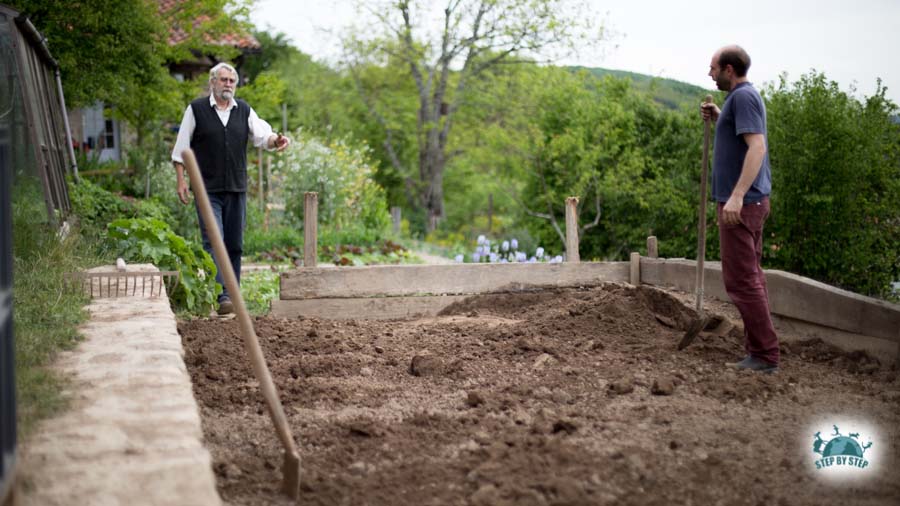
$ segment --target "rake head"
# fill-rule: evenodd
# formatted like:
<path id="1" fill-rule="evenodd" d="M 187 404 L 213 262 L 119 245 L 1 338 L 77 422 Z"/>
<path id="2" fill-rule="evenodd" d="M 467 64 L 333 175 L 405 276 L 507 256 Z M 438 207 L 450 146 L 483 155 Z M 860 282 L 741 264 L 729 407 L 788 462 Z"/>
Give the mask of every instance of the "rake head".
<path id="1" fill-rule="evenodd" d="M 107 298 L 135 296 L 155 298 L 167 293 L 176 287 L 180 279 L 180 273 L 176 271 L 134 271 L 130 272 L 116 271 L 98 271 L 96 272 L 88 272 L 66 273 L 65 278 L 66 288 L 74 292 L 80 290 L 92 298 Z"/>

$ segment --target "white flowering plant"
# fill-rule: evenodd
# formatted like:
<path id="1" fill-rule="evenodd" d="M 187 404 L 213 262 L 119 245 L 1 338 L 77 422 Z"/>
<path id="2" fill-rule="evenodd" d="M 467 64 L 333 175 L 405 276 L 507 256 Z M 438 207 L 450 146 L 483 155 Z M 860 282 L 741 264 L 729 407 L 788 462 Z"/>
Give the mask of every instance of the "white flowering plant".
<path id="1" fill-rule="evenodd" d="M 559 263 L 563 261 L 562 255 L 553 256 L 547 253 L 543 247 L 538 246 L 532 255 L 519 250 L 519 241 L 515 238 L 499 241 L 492 241 L 484 235 L 479 235 L 476 242 L 476 246 L 473 252 L 469 254 L 457 254 L 454 260 L 458 263 L 470 262 L 475 263 L 537 263 L 541 262 L 554 263 Z"/>
<path id="2" fill-rule="evenodd" d="M 283 197 L 287 213 L 296 220 L 298 224 L 303 224 L 304 207 L 304 193 L 313 191 L 318 193 L 318 223 L 320 228 L 346 232 L 359 236 L 357 242 L 369 243 L 383 239 L 389 233 L 391 224 L 384 191 L 373 179 L 375 168 L 368 146 L 355 147 L 342 140 L 326 142 L 299 130 L 294 133 L 294 141 L 275 165 L 275 170 L 283 175 Z"/>

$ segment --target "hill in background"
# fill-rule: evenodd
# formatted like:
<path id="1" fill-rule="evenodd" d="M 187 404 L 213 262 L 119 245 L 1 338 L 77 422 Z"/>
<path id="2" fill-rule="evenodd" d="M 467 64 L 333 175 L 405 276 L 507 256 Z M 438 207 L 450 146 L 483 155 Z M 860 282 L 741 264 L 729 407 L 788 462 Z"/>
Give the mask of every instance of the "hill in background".
<path id="1" fill-rule="evenodd" d="M 655 77 L 643 74 L 626 71 L 601 68 L 577 67 L 569 67 L 573 70 L 585 70 L 596 76 L 601 78 L 607 75 L 631 80 L 636 89 L 649 93 L 657 102 L 671 109 L 678 109 L 685 106 L 693 107 L 701 101 L 711 91 L 701 87 L 672 79 Z"/>

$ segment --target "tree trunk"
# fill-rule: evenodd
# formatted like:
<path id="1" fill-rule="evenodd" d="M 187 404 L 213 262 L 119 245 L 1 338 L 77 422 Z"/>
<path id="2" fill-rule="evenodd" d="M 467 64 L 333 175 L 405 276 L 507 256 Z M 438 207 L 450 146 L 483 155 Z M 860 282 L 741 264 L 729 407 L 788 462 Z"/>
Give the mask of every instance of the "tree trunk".
<path id="1" fill-rule="evenodd" d="M 429 219 L 428 222 L 429 232 L 433 231 L 437 224 L 444 216 L 443 187 L 443 175 L 444 165 L 442 160 L 439 166 L 432 167 L 426 191 L 426 196 L 425 203 Z"/>
<path id="2" fill-rule="evenodd" d="M 424 132 L 425 144 L 420 155 L 420 173 L 423 193 L 421 200 L 425 208 L 427 215 L 426 227 L 428 232 L 432 232 L 441 219 L 445 217 L 444 208 L 443 175 L 446 166 L 445 147 L 445 137 L 441 135 L 442 125 L 438 124 L 439 116 L 428 123 L 432 126 Z"/>

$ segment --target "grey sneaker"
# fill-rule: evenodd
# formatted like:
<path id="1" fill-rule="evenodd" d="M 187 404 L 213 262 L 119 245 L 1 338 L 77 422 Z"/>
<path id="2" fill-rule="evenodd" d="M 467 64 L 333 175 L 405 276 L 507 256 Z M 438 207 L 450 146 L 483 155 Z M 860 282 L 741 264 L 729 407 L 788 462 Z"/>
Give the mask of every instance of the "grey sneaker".
<path id="1" fill-rule="evenodd" d="M 234 307 L 232 301 L 227 297 L 223 297 L 219 302 L 219 307 L 217 311 L 218 315 L 226 315 L 234 313 Z"/>
<path id="2" fill-rule="evenodd" d="M 747 355 L 749 356 L 738 362 L 725 364 L 729 367 L 740 370 L 747 369 L 758 372 L 769 374 L 776 372 L 778 368 L 777 364 L 773 364 L 759 358 Z"/>

